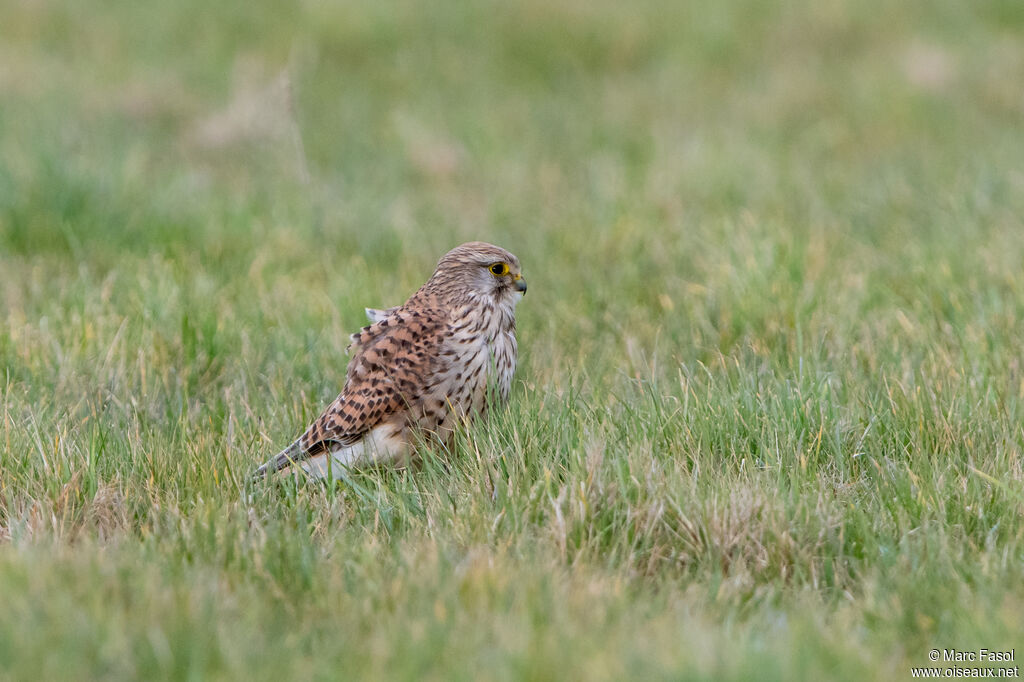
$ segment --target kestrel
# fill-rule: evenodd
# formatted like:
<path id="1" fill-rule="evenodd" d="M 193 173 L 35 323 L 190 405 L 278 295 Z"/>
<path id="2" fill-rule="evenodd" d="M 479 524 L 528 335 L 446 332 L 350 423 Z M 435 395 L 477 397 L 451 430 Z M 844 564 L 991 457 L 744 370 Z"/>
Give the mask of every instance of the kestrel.
<path id="1" fill-rule="evenodd" d="M 454 248 L 441 258 L 431 278 L 401 306 L 384 310 L 366 309 L 371 324 L 352 335 L 346 381 L 341 393 L 295 442 L 257 469 L 256 476 L 297 467 L 315 477 L 341 477 L 347 468 L 375 464 L 403 466 L 410 462 L 418 439 L 424 436 L 447 444 L 459 421 L 484 414 L 491 400 L 507 401 L 516 364 L 515 307 L 527 290 L 518 259 L 505 249 L 483 242 L 470 242 Z"/>

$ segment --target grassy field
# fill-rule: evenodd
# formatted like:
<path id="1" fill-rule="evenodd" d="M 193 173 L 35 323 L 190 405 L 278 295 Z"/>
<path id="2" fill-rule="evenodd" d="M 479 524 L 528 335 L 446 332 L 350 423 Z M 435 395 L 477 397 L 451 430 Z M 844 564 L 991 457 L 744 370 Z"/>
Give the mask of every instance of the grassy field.
<path id="1" fill-rule="evenodd" d="M 0 15 L 0 679 L 874 679 L 906 680 L 932 649 L 1024 648 L 1024 9 L 1018 0 L 762 2 L 755 0 L 395 3 L 11 0 Z M 454 453 L 426 452 L 420 472 L 356 472 L 345 484 L 249 484 L 248 472 L 295 435 L 341 388 L 349 333 L 363 324 L 363 307 L 396 305 L 417 287 L 446 249 L 471 238 L 496 242 L 520 256 L 531 291 L 519 308 L 520 368 L 509 409 L 461 435 Z"/>

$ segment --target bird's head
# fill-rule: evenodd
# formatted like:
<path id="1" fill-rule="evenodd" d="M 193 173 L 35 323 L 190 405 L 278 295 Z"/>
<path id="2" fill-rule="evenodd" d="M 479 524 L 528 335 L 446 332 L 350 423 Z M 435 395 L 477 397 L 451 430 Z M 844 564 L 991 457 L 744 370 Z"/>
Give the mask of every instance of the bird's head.
<path id="1" fill-rule="evenodd" d="M 453 249 L 442 257 L 430 281 L 438 290 L 453 294 L 467 294 L 476 298 L 514 306 L 526 292 L 528 286 L 523 278 L 519 261 L 512 253 L 500 247 L 483 242 L 468 242 Z"/>

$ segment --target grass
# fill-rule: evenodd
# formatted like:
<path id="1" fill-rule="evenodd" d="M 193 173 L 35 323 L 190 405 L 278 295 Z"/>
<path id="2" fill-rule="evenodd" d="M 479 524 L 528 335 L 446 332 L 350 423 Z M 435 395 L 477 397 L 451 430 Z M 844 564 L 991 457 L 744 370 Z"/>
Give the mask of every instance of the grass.
<path id="1" fill-rule="evenodd" d="M 88 3 L 9 2 L 0 13 L 0 678 L 196 679 L 907 679 L 932 648 L 994 649 L 1024 646 L 1024 367 L 1024 170 L 1024 10 L 1013 0 L 795 3 L 728 2 L 300 3 Z M 348 334 L 362 324 L 362 307 L 396 305 L 421 283 L 443 251 L 469 238 L 490 240 L 518 253 L 531 288 L 519 311 L 520 369 L 509 409 L 462 434 L 453 453 L 426 452 L 420 472 L 357 472 L 339 486 L 247 483 L 251 468 L 289 441 L 341 386 Z"/>

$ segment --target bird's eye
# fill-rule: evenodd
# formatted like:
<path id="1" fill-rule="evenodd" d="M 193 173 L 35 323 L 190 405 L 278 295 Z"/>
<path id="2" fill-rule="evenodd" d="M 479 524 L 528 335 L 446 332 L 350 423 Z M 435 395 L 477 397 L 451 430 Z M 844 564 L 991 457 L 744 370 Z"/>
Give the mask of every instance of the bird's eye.
<path id="1" fill-rule="evenodd" d="M 490 272 L 496 276 L 503 276 L 509 273 L 509 269 L 506 263 L 499 262 L 492 264 L 489 268 Z"/>

